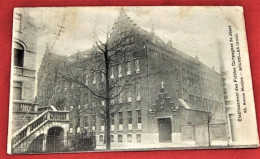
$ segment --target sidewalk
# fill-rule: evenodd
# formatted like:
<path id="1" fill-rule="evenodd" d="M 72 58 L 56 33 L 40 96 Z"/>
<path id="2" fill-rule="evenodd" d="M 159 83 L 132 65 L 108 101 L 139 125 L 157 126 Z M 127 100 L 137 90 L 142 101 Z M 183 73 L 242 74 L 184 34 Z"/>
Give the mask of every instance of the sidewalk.
<path id="1" fill-rule="evenodd" d="M 183 147 L 190 147 L 190 148 L 194 147 L 198 147 L 200 146 L 185 144 L 181 144 L 165 143 L 158 143 L 150 144 L 134 143 L 111 143 L 111 150 L 126 150 L 133 149 L 131 150 L 137 149 L 135 150 L 142 149 L 159 149 L 157 148 L 165 149 L 169 149 L 176 148 L 181 149 Z M 102 145 L 96 145 L 96 150 L 105 150 L 105 146 L 106 147 L 103 143 Z"/>

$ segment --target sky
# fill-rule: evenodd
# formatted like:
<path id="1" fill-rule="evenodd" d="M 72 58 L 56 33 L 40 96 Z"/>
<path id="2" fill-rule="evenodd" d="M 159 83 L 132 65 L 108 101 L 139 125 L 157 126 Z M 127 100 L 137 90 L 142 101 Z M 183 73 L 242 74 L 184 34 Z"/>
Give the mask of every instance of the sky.
<path id="1" fill-rule="evenodd" d="M 227 40 L 225 36 L 228 31 L 228 23 L 230 23 L 230 17 L 234 16 L 234 12 L 229 12 L 229 8 L 211 7 L 143 7 L 124 7 L 126 14 L 140 27 L 150 32 L 153 25 L 156 33 L 155 34 L 162 38 L 166 43 L 171 39 L 173 47 L 193 57 L 198 56 L 199 60 L 210 67 L 214 66 L 217 71 L 219 70 L 219 64 L 218 55 L 221 50 L 219 47 L 219 42 L 223 43 Z M 38 30 L 39 34 L 37 50 L 37 64 L 36 69 L 38 70 L 47 45 L 50 47 L 52 52 L 57 54 L 69 56 L 77 52 L 86 50 L 92 47 L 94 43 L 93 33 L 97 34 L 100 39 L 104 36 L 104 32 L 113 25 L 120 12 L 121 7 L 81 7 L 57 8 L 54 7 L 50 8 L 25 8 L 36 25 L 44 26 L 44 29 Z M 62 32 L 58 39 L 56 34 L 60 31 L 58 25 L 62 25 L 64 27 Z"/>

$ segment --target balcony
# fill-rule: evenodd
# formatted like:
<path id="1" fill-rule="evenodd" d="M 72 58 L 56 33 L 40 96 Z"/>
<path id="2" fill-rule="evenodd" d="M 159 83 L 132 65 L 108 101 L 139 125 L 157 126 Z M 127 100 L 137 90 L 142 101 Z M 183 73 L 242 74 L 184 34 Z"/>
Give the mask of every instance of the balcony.
<path id="1" fill-rule="evenodd" d="M 38 113 L 38 104 L 33 103 L 29 102 L 18 101 L 14 101 L 13 104 L 13 112 L 25 112 Z"/>
<path id="2" fill-rule="evenodd" d="M 21 75 L 31 77 L 35 77 L 35 70 L 28 69 L 23 67 L 14 66 L 14 71 L 13 71 L 15 75 Z"/>

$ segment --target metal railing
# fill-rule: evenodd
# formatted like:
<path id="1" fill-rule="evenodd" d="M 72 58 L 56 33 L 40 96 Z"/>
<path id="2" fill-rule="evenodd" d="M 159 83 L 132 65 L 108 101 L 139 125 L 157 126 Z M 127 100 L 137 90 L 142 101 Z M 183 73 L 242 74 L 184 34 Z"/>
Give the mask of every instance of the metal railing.
<path id="1" fill-rule="evenodd" d="M 23 75 L 33 77 L 35 76 L 35 70 L 32 70 L 27 68 L 16 66 L 14 66 L 14 74 L 21 75 Z"/>
<path id="2" fill-rule="evenodd" d="M 17 74 L 23 74 L 23 67 L 14 66 L 14 73 Z"/>
<path id="3" fill-rule="evenodd" d="M 17 147 L 12 149 L 12 153 L 17 154 L 38 153 L 62 152 L 68 152 L 87 151 L 91 151 L 95 150 L 96 146 L 96 140 L 95 133 L 91 132 L 86 135 L 80 135 L 64 137 L 47 136 L 49 135 L 42 136 L 35 138 L 27 138 L 27 142 L 22 143 Z"/>
<path id="4" fill-rule="evenodd" d="M 47 110 L 34 119 L 23 127 L 17 132 L 13 135 L 12 142 L 12 146 L 15 147 L 22 141 L 29 136 L 39 128 L 47 122 L 50 121 L 69 121 L 69 112 L 67 111 L 57 111 Z"/>

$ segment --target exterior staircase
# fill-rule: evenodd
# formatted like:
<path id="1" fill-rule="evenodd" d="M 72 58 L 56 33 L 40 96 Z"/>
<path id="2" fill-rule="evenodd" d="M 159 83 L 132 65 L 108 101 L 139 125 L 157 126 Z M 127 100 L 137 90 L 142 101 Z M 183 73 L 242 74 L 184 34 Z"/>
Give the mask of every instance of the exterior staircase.
<path id="1" fill-rule="evenodd" d="M 37 137 L 42 136 L 44 137 L 42 142 L 40 146 L 42 147 L 42 151 L 43 153 L 46 149 L 46 140 L 48 132 L 49 129 L 53 127 L 58 127 L 62 128 L 64 132 L 64 135 L 68 134 L 66 133 L 69 128 L 69 112 L 67 111 L 59 111 L 55 110 L 51 109 L 53 110 L 47 110 L 38 115 L 37 117 L 25 125 L 15 133 L 12 137 L 12 153 L 26 153 L 31 144 Z"/>

